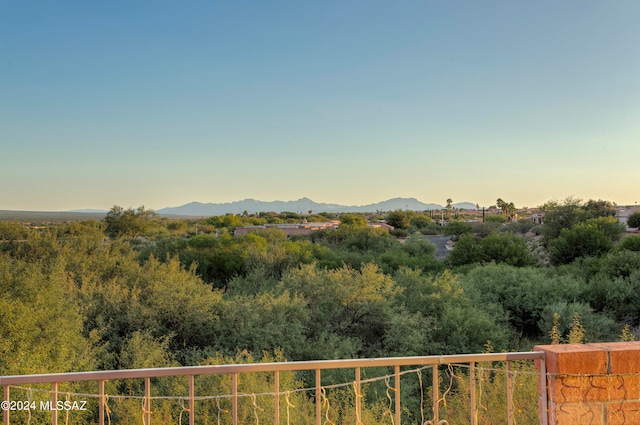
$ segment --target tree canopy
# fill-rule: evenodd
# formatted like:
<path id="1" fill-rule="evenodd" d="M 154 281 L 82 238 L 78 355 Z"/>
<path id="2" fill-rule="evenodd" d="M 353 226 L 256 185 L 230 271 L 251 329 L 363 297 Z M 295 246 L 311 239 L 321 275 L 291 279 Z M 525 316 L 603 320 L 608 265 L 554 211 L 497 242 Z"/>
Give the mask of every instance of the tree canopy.
<path id="1" fill-rule="evenodd" d="M 149 219 L 154 216 L 155 212 L 145 209 L 143 205 L 134 210 L 131 208 L 125 209 L 115 204 L 107 214 L 105 218 L 106 227 L 105 232 L 109 237 L 125 237 L 134 238 L 143 234 L 147 227 Z"/>

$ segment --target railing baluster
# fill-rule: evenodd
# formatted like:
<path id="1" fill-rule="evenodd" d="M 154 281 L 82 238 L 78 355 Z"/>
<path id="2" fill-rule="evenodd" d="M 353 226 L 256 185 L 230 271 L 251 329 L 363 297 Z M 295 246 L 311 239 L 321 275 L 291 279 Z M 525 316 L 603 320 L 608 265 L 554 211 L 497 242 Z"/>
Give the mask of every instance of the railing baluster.
<path id="1" fill-rule="evenodd" d="M 321 370 L 316 368 L 315 372 L 316 394 L 315 393 L 316 405 L 316 425 L 322 425 L 321 413 L 322 403 L 321 390 L 322 392 L 321 385 Z"/>
<path id="2" fill-rule="evenodd" d="M 143 416 L 145 419 L 145 425 L 151 425 L 151 390 L 150 377 L 144 377 L 145 387 L 145 396 L 144 403 L 145 407 Z"/>
<path id="3" fill-rule="evenodd" d="M 11 386 L 7 385 L 3 387 L 3 401 L 9 402 L 10 398 L 10 387 Z M 10 410 L 8 409 L 3 409 L 3 420 L 5 425 L 9 425 L 10 423 Z"/>
<path id="4" fill-rule="evenodd" d="M 232 425 L 238 425 L 238 373 L 234 372 L 232 375 Z"/>
<path id="5" fill-rule="evenodd" d="M 438 365 L 432 365 L 432 383 L 433 405 L 433 416 L 434 414 L 433 424 L 437 425 L 439 421 L 439 374 Z"/>
<path id="6" fill-rule="evenodd" d="M 57 425 L 57 407 L 58 383 L 56 382 L 52 384 L 52 425 Z"/>
<path id="7" fill-rule="evenodd" d="M 275 394 L 274 401 L 274 423 L 275 425 L 279 425 L 279 406 L 280 396 L 279 391 L 280 393 L 279 386 L 279 371 L 275 370 L 277 371 L 274 371 L 274 390 Z"/>
<path id="8" fill-rule="evenodd" d="M 189 378 L 189 425 L 195 425 L 195 379 L 194 375 L 190 375 Z"/>
<path id="9" fill-rule="evenodd" d="M 105 421 L 104 422 L 105 404 L 105 382 L 104 380 L 100 380 L 98 381 L 99 385 L 99 402 L 98 400 L 99 406 L 99 425 L 104 425 Z"/>
<path id="10" fill-rule="evenodd" d="M 475 368 L 475 362 L 470 362 L 470 372 L 469 376 L 470 384 L 470 403 L 471 425 L 476 425 L 477 423 L 476 395 L 476 391 Z"/>
<path id="11" fill-rule="evenodd" d="M 360 374 L 360 367 L 355 367 L 355 393 L 356 407 L 355 405 L 356 411 L 357 425 L 361 425 L 361 397 Z"/>
<path id="12" fill-rule="evenodd" d="M 511 373 L 511 361 L 506 361 L 506 386 L 507 408 L 507 425 L 513 425 L 513 396 L 512 392 L 513 390 L 512 386 Z"/>
<path id="13" fill-rule="evenodd" d="M 401 408 L 400 385 L 400 366 L 395 364 L 394 369 L 394 376 L 395 398 L 395 425 L 401 425 Z"/>

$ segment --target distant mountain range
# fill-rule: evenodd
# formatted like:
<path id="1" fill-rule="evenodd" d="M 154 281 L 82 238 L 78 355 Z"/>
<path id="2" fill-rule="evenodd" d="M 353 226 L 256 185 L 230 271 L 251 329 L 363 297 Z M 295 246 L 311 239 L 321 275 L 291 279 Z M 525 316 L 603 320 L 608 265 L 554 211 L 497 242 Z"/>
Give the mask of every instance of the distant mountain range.
<path id="1" fill-rule="evenodd" d="M 315 213 L 326 212 L 332 213 L 353 212 L 369 212 L 403 210 L 423 211 L 430 210 L 439 210 L 445 208 L 442 204 L 424 203 L 414 198 L 395 198 L 380 202 L 361 206 L 317 203 L 306 197 L 293 201 L 274 201 L 268 202 L 249 199 L 227 203 L 207 203 L 193 202 L 180 206 L 163 208 L 155 211 L 162 215 L 195 216 L 214 216 L 228 214 L 241 214 L 245 212 L 252 214 L 260 212 L 273 212 L 280 213 L 285 211 L 305 214 L 311 211 Z M 453 208 L 464 209 L 476 209 L 476 205 L 470 202 L 452 203 Z"/>

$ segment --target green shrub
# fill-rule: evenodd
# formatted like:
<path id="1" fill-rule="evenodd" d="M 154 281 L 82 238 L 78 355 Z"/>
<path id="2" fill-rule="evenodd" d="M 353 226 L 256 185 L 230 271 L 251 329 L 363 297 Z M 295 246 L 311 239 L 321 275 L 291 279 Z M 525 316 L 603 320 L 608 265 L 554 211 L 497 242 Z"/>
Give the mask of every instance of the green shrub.
<path id="1" fill-rule="evenodd" d="M 558 320 L 555 324 L 561 339 L 562 340 L 569 342 L 569 335 L 577 313 L 579 318 L 579 322 L 582 326 L 584 330 L 584 342 L 610 341 L 613 335 L 619 334 L 621 326 L 618 326 L 611 318 L 604 314 L 596 312 L 587 304 L 576 302 L 559 301 L 555 303 L 545 306 L 541 313 L 541 317 L 538 323 L 540 330 L 547 336 L 554 326 L 554 314 L 558 314 Z"/>
<path id="2" fill-rule="evenodd" d="M 592 256 L 599 256 L 611 250 L 613 246 L 612 240 L 606 235 L 604 231 L 595 224 L 580 223 L 569 229 L 562 229 L 559 236 L 550 243 L 549 248 L 551 261 L 555 265 L 571 263 L 578 258 Z"/>
<path id="3" fill-rule="evenodd" d="M 640 212 L 635 212 L 628 216 L 627 222 L 628 226 L 634 228 L 640 228 Z"/>
<path id="4" fill-rule="evenodd" d="M 626 237 L 618 244 L 617 248 L 621 250 L 640 251 L 640 236 L 638 235 L 632 235 Z"/>
<path id="5" fill-rule="evenodd" d="M 446 225 L 443 230 L 444 234 L 448 236 L 454 236 L 459 237 L 464 234 L 472 233 L 473 229 L 470 224 L 462 221 L 453 221 Z"/>

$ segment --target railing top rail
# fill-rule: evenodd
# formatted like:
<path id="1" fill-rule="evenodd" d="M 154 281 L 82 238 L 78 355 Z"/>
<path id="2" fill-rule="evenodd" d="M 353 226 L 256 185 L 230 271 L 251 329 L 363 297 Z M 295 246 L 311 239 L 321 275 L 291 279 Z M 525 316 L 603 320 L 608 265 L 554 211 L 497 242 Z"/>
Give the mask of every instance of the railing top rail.
<path id="1" fill-rule="evenodd" d="M 234 364 L 140 369 L 61 373 L 30 375 L 6 376 L 0 376 L 0 386 L 43 383 L 112 380 L 119 379 L 176 376 L 182 376 L 261 372 L 314 370 L 395 366 L 404 366 L 458 364 L 481 362 L 529 360 L 540 359 L 544 357 L 544 352 L 540 351 L 526 352 L 448 355 L 438 356 L 393 357 L 387 358 L 355 359 L 304 361 L 269 363 Z"/>

